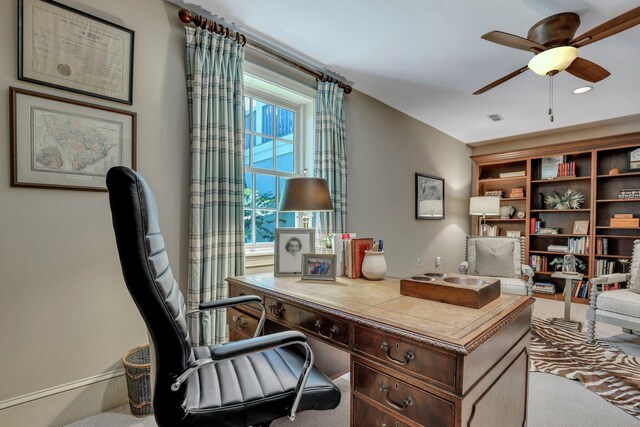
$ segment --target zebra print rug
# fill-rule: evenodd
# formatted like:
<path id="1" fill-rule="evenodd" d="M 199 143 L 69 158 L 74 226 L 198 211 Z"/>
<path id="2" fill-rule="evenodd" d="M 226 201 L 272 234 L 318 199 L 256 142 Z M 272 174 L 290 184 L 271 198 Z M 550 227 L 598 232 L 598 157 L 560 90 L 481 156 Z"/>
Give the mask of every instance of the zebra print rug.
<path id="1" fill-rule="evenodd" d="M 586 344 L 586 335 L 572 330 L 550 326 L 549 320 L 534 318 L 532 323 L 531 360 L 531 372 L 537 372 L 548 373 L 580 381 L 585 388 L 594 392 L 624 411 L 640 420 L 640 358 L 626 355 L 616 345 L 603 341 L 597 341 L 593 344 Z"/>

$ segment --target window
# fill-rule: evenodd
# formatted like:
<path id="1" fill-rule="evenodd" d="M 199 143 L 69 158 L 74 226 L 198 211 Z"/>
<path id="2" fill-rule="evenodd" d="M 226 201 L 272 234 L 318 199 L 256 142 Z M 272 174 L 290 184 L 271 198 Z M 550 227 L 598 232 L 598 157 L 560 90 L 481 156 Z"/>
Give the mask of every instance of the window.
<path id="1" fill-rule="evenodd" d="M 245 96 L 244 100 L 245 128 L 244 222 L 245 244 L 249 253 L 256 252 L 272 251 L 276 227 L 293 227 L 297 225 L 295 212 L 278 212 L 278 204 L 286 179 L 302 175 L 302 170 L 309 165 L 308 158 L 311 150 L 306 150 L 305 143 L 309 138 L 313 121 L 313 99 L 291 91 L 264 79 L 245 74 Z"/>

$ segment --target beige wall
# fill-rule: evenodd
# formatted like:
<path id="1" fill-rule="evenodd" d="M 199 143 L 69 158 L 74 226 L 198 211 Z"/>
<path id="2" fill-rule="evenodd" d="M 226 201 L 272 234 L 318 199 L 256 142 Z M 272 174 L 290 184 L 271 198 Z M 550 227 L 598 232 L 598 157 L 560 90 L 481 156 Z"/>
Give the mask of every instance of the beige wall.
<path id="1" fill-rule="evenodd" d="M 0 354 L 0 405 L 16 403 L 12 398 L 79 381 L 99 381 L 95 376 L 121 369 L 120 359 L 127 350 L 148 340 L 144 325 L 124 285 L 117 257 L 106 193 L 13 188 L 9 184 L 9 86 L 13 86 L 138 112 L 138 168 L 157 191 L 161 219 L 174 271 L 185 286 L 186 254 L 180 255 L 179 248 L 186 248 L 188 220 L 188 136 L 182 28 L 177 19 L 177 8 L 159 0 L 113 0 L 96 2 L 91 0 L 64 0 L 66 4 L 135 30 L 134 105 L 129 106 L 17 80 L 16 46 L 17 42 L 17 0 L 2 0 L 0 4 L 0 98 L 0 240 L 0 335 L 2 343 Z M 0 410 L 0 426 L 58 425 L 84 417 L 124 401 L 123 377 L 116 372 L 116 378 L 90 386 L 69 385 L 52 391 L 72 390 Z"/>
<path id="2" fill-rule="evenodd" d="M 553 132 L 543 132 L 539 134 L 526 135 L 513 138 L 504 139 L 491 143 L 472 144 L 472 151 L 473 155 L 479 155 L 518 150 L 541 146 L 596 138 L 636 132 L 640 132 L 640 115 L 635 115 L 601 122 L 596 122 L 578 126 L 563 128 Z"/>
<path id="3" fill-rule="evenodd" d="M 468 207 L 471 184 L 472 164 L 469 158 L 471 151 L 465 144 L 362 93 L 355 91 L 346 97 L 348 184 L 348 229 L 360 236 L 384 239 L 384 249 L 389 275 L 399 277 L 415 273 L 418 269 L 416 265 L 416 258 L 421 257 L 423 261 L 422 271 L 432 269 L 435 256 L 442 256 L 447 263 L 447 271 L 455 271 L 458 263 L 464 260 L 464 246 L 465 236 L 469 231 Z M 414 181 L 416 172 L 443 177 L 445 181 L 445 220 L 414 220 Z"/>

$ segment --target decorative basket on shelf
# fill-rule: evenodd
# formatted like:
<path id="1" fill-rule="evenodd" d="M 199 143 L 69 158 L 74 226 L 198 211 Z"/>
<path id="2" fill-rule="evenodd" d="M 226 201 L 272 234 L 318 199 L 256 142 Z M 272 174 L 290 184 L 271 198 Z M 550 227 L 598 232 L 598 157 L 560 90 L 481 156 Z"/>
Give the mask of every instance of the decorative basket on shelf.
<path id="1" fill-rule="evenodd" d="M 151 366 L 149 345 L 143 345 L 130 350 L 123 358 L 123 363 L 125 371 L 127 384 L 129 403 L 132 414 L 139 417 L 145 416 L 153 413 L 151 398 L 152 397 L 150 376 Z"/>

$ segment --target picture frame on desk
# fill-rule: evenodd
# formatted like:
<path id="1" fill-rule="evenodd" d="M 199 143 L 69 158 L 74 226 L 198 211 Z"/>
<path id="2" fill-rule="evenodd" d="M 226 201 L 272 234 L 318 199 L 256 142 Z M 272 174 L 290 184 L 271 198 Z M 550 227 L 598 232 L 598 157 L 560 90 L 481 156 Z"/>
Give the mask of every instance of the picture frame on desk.
<path id="1" fill-rule="evenodd" d="M 302 276 L 303 268 L 303 254 L 313 253 L 315 249 L 315 230 L 310 228 L 276 228 L 275 232 L 274 251 L 274 276 L 279 277 L 298 277 Z"/>
<path id="2" fill-rule="evenodd" d="M 439 177 L 417 173 L 415 175 L 415 218 L 418 220 L 440 220 L 445 219 L 445 180 Z"/>
<path id="3" fill-rule="evenodd" d="M 133 79 L 134 31 L 52 0 L 18 0 L 18 78 L 21 80 L 91 96 L 131 105 L 133 100 Z"/>
<path id="4" fill-rule="evenodd" d="M 118 166 L 136 167 L 136 113 L 104 106 L 11 87 L 10 91 L 11 151 L 11 186 L 93 191 L 106 191 L 106 174 L 111 167 Z"/>
<path id="5" fill-rule="evenodd" d="M 336 281 L 336 255 L 332 254 L 317 254 L 305 253 L 302 257 L 303 272 L 302 277 L 303 280 L 311 280 Z"/>

